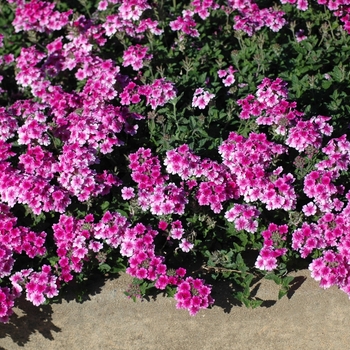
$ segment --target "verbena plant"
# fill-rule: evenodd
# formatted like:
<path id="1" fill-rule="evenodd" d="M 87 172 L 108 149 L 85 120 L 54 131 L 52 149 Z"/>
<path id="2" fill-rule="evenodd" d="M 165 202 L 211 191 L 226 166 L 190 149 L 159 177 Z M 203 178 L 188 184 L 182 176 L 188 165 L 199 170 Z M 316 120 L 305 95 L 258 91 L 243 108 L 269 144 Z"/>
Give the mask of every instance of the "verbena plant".
<path id="1" fill-rule="evenodd" d="M 126 294 L 135 299 L 151 289 L 158 289 L 175 298 L 178 308 L 188 309 L 191 315 L 213 304 L 210 282 L 221 278 L 233 283 L 235 298 L 247 306 L 256 307 L 263 302 L 251 295 L 252 286 L 262 277 L 273 279 L 280 287 L 279 298 L 287 293 L 293 279 L 287 272 L 306 266 L 323 289 L 336 285 L 350 296 L 350 217 L 348 168 L 350 163 L 350 143 L 347 139 L 349 124 L 349 5 L 347 1 L 257 1 L 223 1 L 205 0 L 183 1 L 109 0 L 76 2 L 73 9 L 71 1 L 8 0 L 1 2 L 0 27 L 1 80 L 0 111 L 0 320 L 8 323 L 16 298 L 23 294 L 36 306 L 55 298 L 61 289 L 73 279 L 84 280 L 95 271 L 114 273 L 124 270 L 136 279 Z"/>

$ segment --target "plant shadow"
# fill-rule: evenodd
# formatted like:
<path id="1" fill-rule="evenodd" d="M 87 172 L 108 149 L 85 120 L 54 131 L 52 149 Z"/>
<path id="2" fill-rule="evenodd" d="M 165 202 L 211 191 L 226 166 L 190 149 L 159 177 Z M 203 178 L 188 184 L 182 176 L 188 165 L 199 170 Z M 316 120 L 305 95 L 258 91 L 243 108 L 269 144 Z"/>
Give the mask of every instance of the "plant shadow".
<path id="1" fill-rule="evenodd" d="M 78 282 L 74 280 L 70 282 L 64 287 L 60 290 L 60 294 L 53 300 L 53 303 L 62 303 L 63 299 L 66 302 L 75 302 L 82 303 L 91 300 L 91 296 L 93 296 L 101 293 L 102 288 L 105 284 L 107 280 L 112 280 L 118 278 L 120 274 L 114 274 L 110 275 L 108 274 L 103 275 L 96 273 L 90 276 L 82 281 Z"/>
<path id="2" fill-rule="evenodd" d="M 27 301 L 23 295 L 17 301 L 16 305 L 17 309 L 10 318 L 9 323 L 5 324 L 0 324 L 0 339 L 7 337 L 10 337 L 15 344 L 24 347 L 27 342 L 29 342 L 31 334 L 38 332 L 44 337 L 50 340 L 54 340 L 54 332 L 60 332 L 61 328 L 57 327 L 52 321 L 52 315 L 53 311 L 51 305 L 42 305 L 38 307 Z"/>
<path id="3" fill-rule="evenodd" d="M 242 303 L 236 298 L 234 296 L 235 287 L 233 283 L 229 281 L 217 281 L 213 283 L 212 292 L 212 296 L 215 300 L 215 305 L 223 309 L 224 313 L 230 313 L 234 306 L 238 307 L 242 307 Z"/>
<path id="4" fill-rule="evenodd" d="M 262 288 L 260 282 L 258 282 L 251 291 L 250 295 L 251 295 L 252 299 L 253 297 L 254 299 L 262 302 L 260 306 L 260 307 L 264 307 L 268 308 L 271 307 L 276 304 L 277 300 L 271 299 L 264 300 L 255 296 L 257 295 L 260 288 Z"/>
<path id="5" fill-rule="evenodd" d="M 293 298 L 292 297 L 295 293 L 301 286 L 306 280 L 306 277 L 302 276 L 298 276 L 294 278 L 294 279 L 291 283 L 290 287 L 287 294 L 287 298 L 289 299 Z"/>
<path id="6" fill-rule="evenodd" d="M 68 302 L 77 302 L 82 303 L 91 299 L 90 297 L 100 293 L 107 279 L 113 279 L 118 277 L 114 275 L 106 277 L 99 275 L 92 278 L 82 283 L 73 282 L 68 284 L 67 288 L 63 288 L 58 296 L 53 300 L 51 304 L 46 305 L 35 306 L 30 302 L 26 300 L 23 294 L 17 301 L 16 299 L 14 313 L 10 318 L 9 322 L 5 324 L 0 324 L 0 340 L 7 337 L 11 338 L 14 344 L 23 347 L 30 341 L 31 335 L 38 332 L 45 338 L 54 341 L 54 333 L 58 333 L 63 330 L 54 324 L 52 319 L 53 313 L 53 309 L 52 304 L 62 304 L 63 301 Z M 0 350 L 4 349 L 0 347 Z"/>
<path id="7" fill-rule="evenodd" d="M 235 289 L 235 285 L 227 281 L 220 281 L 213 283 L 212 295 L 215 300 L 215 305 L 221 307 L 225 313 L 230 313 L 233 307 L 237 306 L 240 307 L 244 307 L 244 304 L 236 298 L 234 296 Z M 260 288 L 265 288 L 260 281 L 264 278 L 258 278 L 253 284 L 254 286 L 251 291 L 250 296 L 252 300 L 261 301 L 260 307 L 270 308 L 275 305 L 278 301 L 278 287 L 276 284 L 276 299 L 263 299 L 257 296 L 259 294 Z M 290 287 L 286 295 L 287 299 L 291 299 L 295 293 L 301 286 L 305 281 L 306 277 L 302 276 L 298 276 L 290 283 Z"/>

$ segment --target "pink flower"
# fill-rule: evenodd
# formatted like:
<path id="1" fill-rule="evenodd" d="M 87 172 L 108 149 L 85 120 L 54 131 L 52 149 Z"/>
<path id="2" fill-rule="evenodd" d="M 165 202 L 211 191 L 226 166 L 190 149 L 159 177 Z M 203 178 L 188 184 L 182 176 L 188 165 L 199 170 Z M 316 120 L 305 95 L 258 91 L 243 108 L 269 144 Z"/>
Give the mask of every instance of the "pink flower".
<path id="1" fill-rule="evenodd" d="M 203 109 L 207 106 L 211 99 L 212 99 L 216 96 L 213 94 L 209 93 L 209 92 L 204 90 L 201 88 L 197 88 L 195 91 L 192 102 L 192 107 L 198 107 L 199 109 Z"/>
<path id="2" fill-rule="evenodd" d="M 224 85 L 228 87 L 232 85 L 235 81 L 235 78 L 233 74 L 237 71 L 236 70 L 235 71 L 231 65 L 228 69 L 224 70 L 219 70 L 218 73 L 219 78 L 222 78 L 222 81 Z"/>
<path id="3" fill-rule="evenodd" d="M 161 220 L 160 222 L 159 220 L 158 228 L 164 231 L 167 229 L 168 223 L 165 221 Z"/>
<path id="4" fill-rule="evenodd" d="M 300 42 L 306 39 L 308 38 L 306 37 L 308 36 L 304 35 L 304 30 L 302 29 L 300 29 L 295 35 L 297 42 Z"/>
<path id="5" fill-rule="evenodd" d="M 122 193 L 122 197 L 124 200 L 128 200 L 134 197 L 135 196 L 134 189 L 131 187 L 123 187 L 121 191 Z"/>
<path id="6" fill-rule="evenodd" d="M 190 242 L 183 238 L 180 243 L 179 246 L 180 247 L 182 251 L 187 252 L 191 251 L 193 249 L 194 245 L 194 244 Z"/>
<path id="7" fill-rule="evenodd" d="M 310 216 L 315 215 L 317 209 L 316 205 L 312 202 L 309 203 L 303 206 L 302 211 L 304 212 L 305 216 Z"/>

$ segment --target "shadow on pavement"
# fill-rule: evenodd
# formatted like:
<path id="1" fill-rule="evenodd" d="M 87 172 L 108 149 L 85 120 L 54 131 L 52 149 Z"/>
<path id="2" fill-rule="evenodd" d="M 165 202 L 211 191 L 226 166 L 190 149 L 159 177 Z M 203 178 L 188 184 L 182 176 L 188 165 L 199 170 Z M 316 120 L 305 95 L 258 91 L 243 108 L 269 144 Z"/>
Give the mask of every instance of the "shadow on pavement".
<path id="1" fill-rule="evenodd" d="M 234 288 L 231 283 L 223 281 L 219 281 L 221 282 L 214 283 L 212 291 L 213 298 L 215 299 L 215 305 L 221 307 L 225 313 L 230 313 L 232 308 L 235 306 L 244 307 L 242 303 L 233 296 Z M 263 301 L 260 307 L 264 307 L 268 308 L 273 306 L 277 303 L 278 299 L 278 295 L 276 295 L 276 299 L 267 299 L 265 300 L 258 297 L 257 296 L 260 288 L 264 288 L 260 282 L 257 282 L 251 291 L 251 297 L 257 300 Z M 306 277 L 301 276 L 297 276 L 291 283 L 286 298 L 291 299 L 294 294 L 301 286 L 305 281 Z"/>
<path id="2" fill-rule="evenodd" d="M 31 335 L 38 332 L 45 338 L 50 340 L 54 340 L 54 333 L 58 333 L 62 331 L 60 327 L 56 326 L 52 321 L 53 310 L 51 305 L 42 305 L 37 307 L 25 300 L 25 296 L 17 300 L 15 312 L 11 317 L 9 324 L 0 324 L 0 340 L 9 337 L 19 346 L 24 347 L 30 340 Z M 119 278 L 115 275 L 107 278 L 99 275 L 83 284 L 71 283 L 65 291 L 63 290 L 59 297 L 54 303 L 62 303 L 63 300 L 67 302 L 78 302 L 82 303 L 86 301 L 91 300 L 91 296 L 101 293 L 102 288 L 107 280 Z M 230 313 L 233 307 L 243 305 L 233 295 L 235 287 L 230 281 L 215 281 L 213 284 L 212 295 L 215 300 L 215 305 L 219 307 L 226 313 Z M 275 300 L 270 299 L 268 294 L 266 300 L 259 298 L 259 289 L 265 286 L 261 285 L 262 279 L 254 285 L 250 295 L 257 300 L 263 300 L 262 307 L 268 308 L 276 304 L 277 300 L 277 294 Z M 306 279 L 306 277 L 300 276 L 295 277 L 287 294 L 288 299 L 292 298 L 297 289 L 299 289 Z M 143 299 L 150 301 L 151 299 L 156 300 L 162 293 L 157 292 Z M 0 350 L 3 350 L 0 345 Z"/>
<path id="3" fill-rule="evenodd" d="M 51 305 L 45 305 L 35 306 L 26 300 L 24 294 L 18 299 L 16 300 L 14 313 L 10 318 L 9 324 L 0 324 L 0 340 L 6 337 L 10 337 L 14 343 L 20 346 L 23 346 L 30 341 L 30 336 L 38 331 L 45 339 L 54 340 L 54 332 L 61 332 L 61 328 L 57 327 L 52 321 L 52 315 L 53 311 Z M 67 302 L 78 302 L 82 303 L 91 299 L 89 297 L 100 293 L 104 284 L 106 279 L 100 276 L 79 284 L 73 282 L 67 286 L 67 288 L 62 290 L 59 296 L 53 302 L 61 304 L 64 299 Z M 0 347 L 0 350 L 4 349 Z"/>
<path id="4" fill-rule="evenodd" d="M 306 281 L 306 277 L 302 276 L 296 276 L 292 282 L 291 281 L 291 286 L 287 294 L 288 299 L 291 299 L 294 294 L 296 291 L 296 290 L 300 288 L 302 284 Z"/>
<path id="5" fill-rule="evenodd" d="M 0 339 L 10 336 L 13 342 L 20 346 L 24 346 L 28 342 L 31 335 L 37 332 L 41 333 L 47 339 L 53 340 L 53 332 L 59 332 L 62 330 L 52 323 L 52 307 L 49 305 L 44 305 L 37 307 L 29 302 L 22 296 L 17 302 L 17 306 L 20 312 L 15 312 L 10 318 L 9 324 L 0 324 Z"/>

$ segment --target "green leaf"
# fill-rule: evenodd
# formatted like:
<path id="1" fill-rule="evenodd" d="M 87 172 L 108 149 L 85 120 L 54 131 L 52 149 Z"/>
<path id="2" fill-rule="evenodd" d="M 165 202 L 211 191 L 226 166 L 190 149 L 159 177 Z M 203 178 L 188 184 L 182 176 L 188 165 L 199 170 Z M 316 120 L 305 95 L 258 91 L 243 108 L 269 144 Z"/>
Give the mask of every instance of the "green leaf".
<path id="1" fill-rule="evenodd" d="M 108 201 L 104 201 L 101 205 L 100 208 L 101 206 L 102 211 L 104 211 L 108 209 L 110 204 Z"/>
<path id="2" fill-rule="evenodd" d="M 59 257 L 55 256 L 50 256 L 52 257 L 48 257 L 48 260 L 51 266 L 55 266 L 58 262 L 59 261 Z"/>
<path id="3" fill-rule="evenodd" d="M 248 308 L 251 306 L 250 300 L 249 300 L 245 298 L 242 299 L 244 300 L 242 300 L 245 306 Z"/>
<path id="4" fill-rule="evenodd" d="M 287 277 L 283 277 L 282 282 L 282 286 L 285 286 L 286 287 L 290 285 L 290 284 L 294 279 L 294 277 L 292 276 L 285 276 Z"/>
<path id="5" fill-rule="evenodd" d="M 102 272 L 105 273 L 110 271 L 111 270 L 111 266 L 105 263 L 104 263 L 100 265 L 99 265 L 98 269 Z"/>
<path id="6" fill-rule="evenodd" d="M 207 76 L 207 75 L 206 71 L 205 73 L 203 73 L 199 76 L 198 81 L 200 84 L 204 84 L 206 80 Z"/>
<path id="7" fill-rule="evenodd" d="M 281 283 L 281 278 L 275 274 L 274 273 L 270 273 L 266 275 L 265 274 L 265 279 L 269 280 L 273 280 L 276 284 L 280 285 Z"/>
<path id="8" fill-rule="evenodd" d="M 339 67 L 337 66 L 335 66 L 333 70 L 333 78 L 338 82 L 344 81 L 343 80 L 344 78 L 343 73 Z"/>
<path id="9" fill-rule="evenodd" d="M 117 212 L 123 216 L 126 217 L 128 217 L 128 215 L 124 210 L 118 209 L 115 211 Z"/>
<path id="10" fill-rule="evenodd" d="M 282 290 L 279 290 L 278 297 L 279 300 L 288 293 L 288 290 L 284 289 L 280 289 Z"/>
<path id="11" fill-rule="evenodd" d="M 176 289 L 175 287 L 171 287 L 168 285 L 165 290 L 166 293 L 168 297 L 174 297 L 175 293 L 176 293 Z"/>
<path id="12" fill-rule="evenodd" d="M 190 116 L 189 120 L 190 124 L 190 127 L 193 129 L 195 129 L 197 125 L 196 120 L 194 116 Z"/>
<path id="13" fill-rule="evenodd" d="M 308 52 L 309 50 L 309 52 L 313 50 L 313 47 L 311 43 L 307 41 L 302 42 L 304 43 L 304 47 L 305 47 Z"/>
<path id="14" fill-rule="evenodd" d="M 263 303 L 263 300 L 251 300 L 251 306 L 253 309 L 258 307 L 262 305 L 261 304 Z"/>

